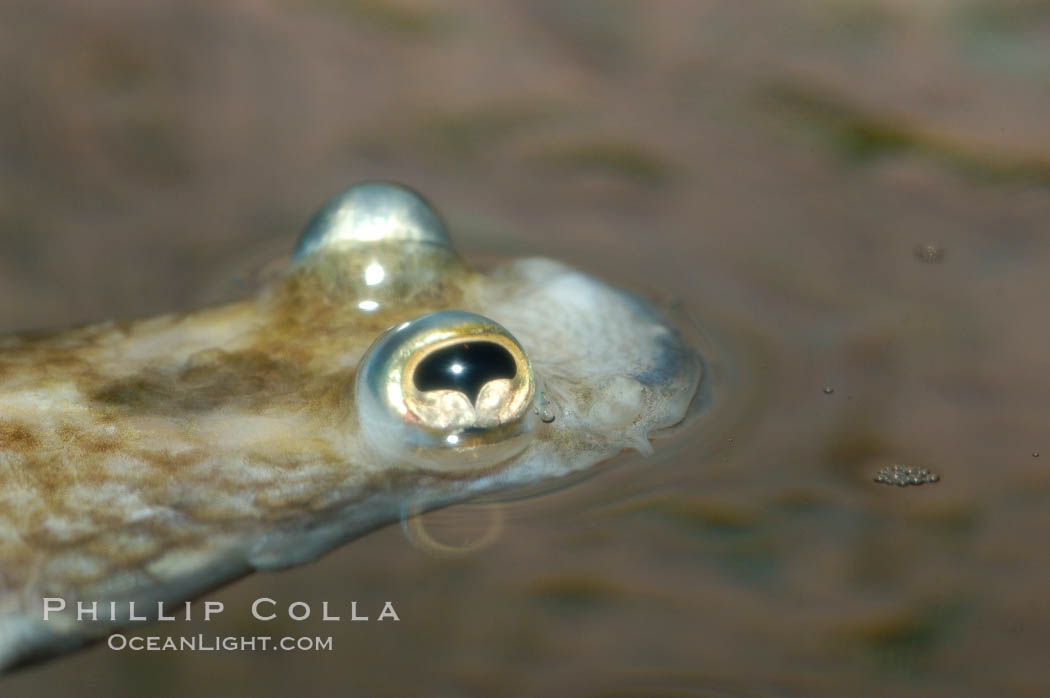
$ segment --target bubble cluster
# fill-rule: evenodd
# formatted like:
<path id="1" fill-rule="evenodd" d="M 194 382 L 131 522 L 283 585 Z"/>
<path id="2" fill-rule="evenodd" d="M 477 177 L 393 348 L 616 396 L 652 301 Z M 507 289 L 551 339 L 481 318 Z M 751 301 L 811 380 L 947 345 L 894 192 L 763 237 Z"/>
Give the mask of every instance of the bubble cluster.
<path id="1" fill-rule="evenodd" d="M 940 481 L 940 476 L 922 467 L 900 464 L 893 464 L 882 469 L 873 477 L 874 481 L 883 484 L 901 486 L 918 485 Z"/>
<path id="2" fill-rule="evenodd" d="M 918 261 L 928 264 L 936 264 L 942 262 L 945 256 L 945 249 L 934 243 L 919 243 L 913 250 L 913 254 Z"/>

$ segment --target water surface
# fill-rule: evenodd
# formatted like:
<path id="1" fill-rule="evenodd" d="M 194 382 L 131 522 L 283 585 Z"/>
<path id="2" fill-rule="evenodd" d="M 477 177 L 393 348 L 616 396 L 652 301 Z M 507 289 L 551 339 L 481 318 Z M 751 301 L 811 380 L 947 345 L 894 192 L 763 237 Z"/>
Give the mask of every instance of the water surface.
<path id="1" fill-rule="evenodd" d="M 381 2 L 136 3 L 109 0 L 101 4 L 10 2 L 0 12 L 0 115 L 0 325 L 7 330 L 158 312 L 237 296 L 271 271 L 315 206 L 351 181 L 384 176 L 416 185 L 443 208 L 460 248 L 479 262 L 531 253 L 556 257 L 659 300 L 696 326 L 712 368 L 712 410 L 646 460 L 630 455 L 594 477 L 545 497 L 502 505 L 503 526 L 495 543 L 469 555 L 446 557 L 420 551 L 397 526 L 378 531 L 304 568 L 249 578 L 211 595 L 229 609 L 219 619 L 141 628 L 141 634 L 333 635 L 331 653 L 116 653 L 101 646 L 3 680 L 3 695 L 66 693 L 70 685 L 111 695 L 352 694 L 651 696 L 1045 695 L 1050 612 L 1045 593 L 1050 561 L 1040 542 L 1050 527 L 1050 373 L 1046 356 L 1050 202 L 1050 66 L 1043 51 L 1050 27 L 1038 3 L 904 3 L 870 0 L 800 3 L 484 3 Z M 281 601 L 397 603 L 399 624 L 253 621 L 247 606 L 262 595 Z M 468 506 L 428 519 L 428 530 L 450 542 L 469 542 L 489 529 L 491 511 Z M 938 483 L 902 489 L 874 483 L 873 475 L 894 462 L 924 467 L 941 475 Z"/>

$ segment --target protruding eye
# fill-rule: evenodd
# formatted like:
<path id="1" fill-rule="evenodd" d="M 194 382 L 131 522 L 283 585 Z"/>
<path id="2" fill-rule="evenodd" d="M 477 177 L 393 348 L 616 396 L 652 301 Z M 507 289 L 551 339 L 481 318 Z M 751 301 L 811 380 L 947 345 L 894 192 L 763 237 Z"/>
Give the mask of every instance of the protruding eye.
<path id="1" fill-rule="evenodd" d="M 364 182 L 350 187 L 327 201 L 308 223 L 296 246 L 295 258 L 300 259 L 320 249 L 372 242 L 407 241 L 451 247 L 450 237 L 439 215 L 423 196 L 408 187 L 388 182 Z"/>
<path id="2" fill-rule="evenodd" d="M 358 372 L 356 392 L 362 434 L 385 456 L 431 468 L 450 470 L 494 464 L 522 450 L 536 421 L 533 405 L 537 391 L 536 381 L 522 347 L 506 329 L 485 317 L 461 311 L 441 311 L 407 322 L 383 334 L 364 355 Z"/>

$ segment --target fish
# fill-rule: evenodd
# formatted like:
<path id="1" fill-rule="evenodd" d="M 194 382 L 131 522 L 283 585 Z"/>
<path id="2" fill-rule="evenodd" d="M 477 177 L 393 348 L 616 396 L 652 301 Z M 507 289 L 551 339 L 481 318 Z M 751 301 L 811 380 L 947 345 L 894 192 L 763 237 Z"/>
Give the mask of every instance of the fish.
<path id="1" fill-rule="evenodd" d="M 474 269 L 457 253 L 442 217 L 421 194 L 399 183 L 372 181 L 350 186 L 323 205 L 303 230 L 287 268 L 249 298 L 202 309 L 0 338 L 0 670 L 9 670 L 82 647 L 129 621 L 127 610 L 107 623 L 78 622 L 71 614 L 48 614 L 45 599 L 144 608 L 191 599 L 247 574 L 302 565 L 371 530 L 452 504 L 572 479 L 626 450 L 651 453 L 650 439 L 685 421 L 705 373 L 703 358 L 654 304 L 557 261 L 539 257 L 511 260 L 484 270 Z"/>

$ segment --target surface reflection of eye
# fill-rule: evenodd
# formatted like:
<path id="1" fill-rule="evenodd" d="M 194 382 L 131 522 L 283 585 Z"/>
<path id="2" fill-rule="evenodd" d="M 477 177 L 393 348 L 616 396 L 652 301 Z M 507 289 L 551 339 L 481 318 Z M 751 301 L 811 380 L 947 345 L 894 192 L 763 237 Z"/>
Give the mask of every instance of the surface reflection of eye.
<path id="1" fill-rule="evenodd" d="M 537 391 L 536 379 L 522 347 L 507 330 L 493 321 L 476 314 L 460 311 L 434 312 L 385 332 L 367 351 L 360 364 L 356 387 L 357 406 L 362 433 L 384 456 L 444 471 L 495 464 L 519 452 L 525 446 L 537 419 L 533 407 Z"/>

